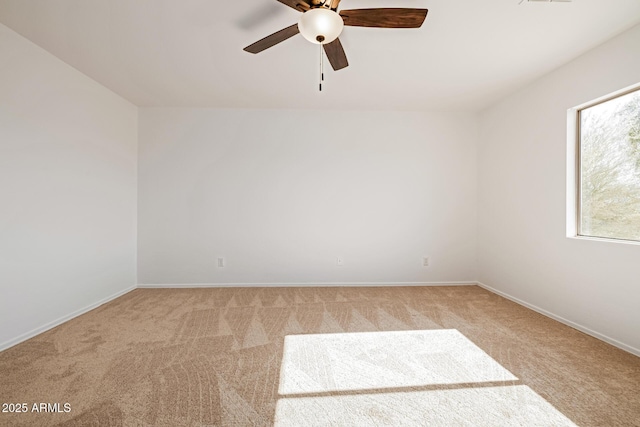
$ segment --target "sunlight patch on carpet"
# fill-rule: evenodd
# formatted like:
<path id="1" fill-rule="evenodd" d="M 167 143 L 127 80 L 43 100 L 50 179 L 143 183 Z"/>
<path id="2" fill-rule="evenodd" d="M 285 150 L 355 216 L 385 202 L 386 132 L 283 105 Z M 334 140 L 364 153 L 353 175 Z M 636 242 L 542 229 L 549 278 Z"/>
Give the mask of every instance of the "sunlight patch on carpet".
<path id="1" fill-rule="evenodd" d="M 280 375 L 279 392 L 275 416 L 275 426 L 312 425 L 422 425 L 445 426 L 453 425 L 502 426 L 576 426 L 570 420 L 530 388 L 520 383 L 517 378 L 456 329 L 408 331 L 298 335 L 286 335 Z"/>
<path id="2" fill-rule="evenodd" d="M 424 425 L 433 426 L 538 426 L 577 427 L 571 421 L 528 387 L 520 386 L 486 387 L 405 392 L 306 397 L 281 398 L 277 403 L 275 419 L 275 426 L 280 427 L 296 425 L 315 426 L 338 425 L 371 426 L 378 425 L 399 426 Z"/>
<path id="3" fill-rule="evenodd" d="M 296 335 L 285 336 L 284 352 L 280 379 L 279 394 L 284 395 L 421 386 L 459 384 L 518 380 L 515 376 L 499 364 L 457 330 L 423 330 L 411 331 Z"/>

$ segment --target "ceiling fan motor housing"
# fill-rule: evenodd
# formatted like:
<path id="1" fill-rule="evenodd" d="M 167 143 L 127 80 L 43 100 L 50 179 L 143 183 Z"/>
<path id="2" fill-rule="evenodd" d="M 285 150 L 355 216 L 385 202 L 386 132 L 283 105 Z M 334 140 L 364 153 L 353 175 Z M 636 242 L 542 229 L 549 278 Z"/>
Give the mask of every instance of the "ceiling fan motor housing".
<path id="1" fill-rule="evenodd" d="M 340 36 L 344 26 L 344 22 L 341 16 L 334 11 L 324 8 L 316 8 L 309 10 L 303 14 L 298 23 L 298 28 L 301 34 L 309 41 L 316 44 L 327 44 L 332 42 Z"/>

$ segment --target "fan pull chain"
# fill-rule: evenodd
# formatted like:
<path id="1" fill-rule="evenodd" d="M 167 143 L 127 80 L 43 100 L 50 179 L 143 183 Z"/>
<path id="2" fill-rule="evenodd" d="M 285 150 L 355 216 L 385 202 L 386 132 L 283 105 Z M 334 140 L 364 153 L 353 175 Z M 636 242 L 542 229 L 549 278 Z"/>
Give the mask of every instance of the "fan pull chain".
<path id="1" fill-rule="evenodd" d="M 323 45 L 321 44 L 319 44 L 320 50 L 320 77 L 319 90 L 321 93 L 322 89 L 322 84 L 324 81 L 323 61 L 324 58 L 323 53 Z"/>

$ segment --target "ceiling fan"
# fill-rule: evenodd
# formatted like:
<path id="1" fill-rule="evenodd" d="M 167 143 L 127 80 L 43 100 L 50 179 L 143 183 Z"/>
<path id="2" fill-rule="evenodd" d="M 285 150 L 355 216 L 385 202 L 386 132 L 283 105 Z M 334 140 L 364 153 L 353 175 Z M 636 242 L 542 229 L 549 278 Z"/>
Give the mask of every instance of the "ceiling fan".
<path id="1" fill-rule="evenodd" d="M 255 54 L 259 53 L 300 33 L 309 41 L 322 46 L 334 70 L 341 70 L 349 65 L 346 55 L 339 38 L 344 26 L 374 27 L 383 28 L 419 28 L 426 18 L 428 9 L 402 8 L 379 8 L 344 10 L 337 12 L 340 0 L 276 0 L 303 13 L 298 23 L 270 35 L 244 48 L 245 51 Z"/>

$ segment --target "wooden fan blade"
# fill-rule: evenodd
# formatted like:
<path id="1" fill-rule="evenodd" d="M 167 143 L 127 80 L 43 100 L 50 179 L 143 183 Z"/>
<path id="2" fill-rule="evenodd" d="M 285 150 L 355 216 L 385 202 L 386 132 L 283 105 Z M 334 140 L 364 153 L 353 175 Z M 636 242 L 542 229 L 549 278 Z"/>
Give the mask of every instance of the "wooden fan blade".
<path id="1" fill-rule="evenodd" d="M 345 68 L 349 65 L 345 52 L 341 43 L 339 39 L 336 40 L 328 44 L 323 45 L 324 50 L 332 66 L 335 71 Z"/>
<path id="2" fill-rule="evenodd" d="M 299 33 L 298 24 L 293 25 L 268 36 L 256 42 L 251 45 L 244 48 L 244 50 L 250 53 L 256 54 L 265 50 L 281 42 L 282 42 Z"/>
<path id="3" fill-rule="evenodd" d="M 304 12 L 310 9 L 309 5 L 306 1 L 302 0 L 278 0 L 279 2 L 288 6 L 301 12 Z"/>
<path id="4" fill-rule="evenodd" d="M 339 5 L 339 4 L 341 0 L 331 0 L 330 5 L 330 9 L 336 11 L 338 9 Z"/>
<path id="5" fill-rule="evenodd" d="M 428 9 L 394 8 L 374 8 L 369 9 L 342 10 L 340 13 L 344 21 L 344 25 L 349 26 L 371 27 L 392 28 L 419 28 L 427 17 Z"/>

